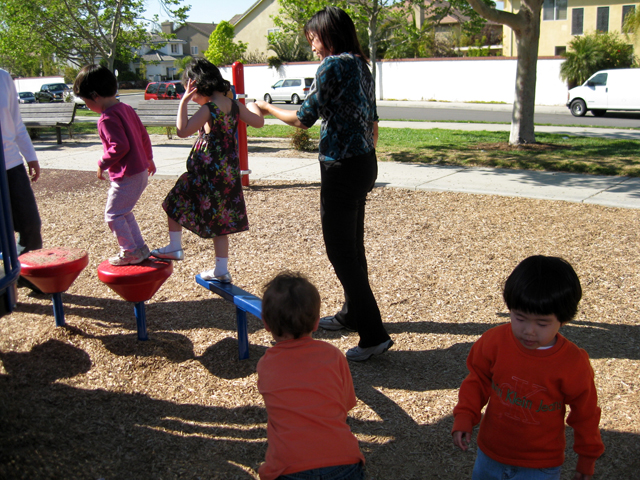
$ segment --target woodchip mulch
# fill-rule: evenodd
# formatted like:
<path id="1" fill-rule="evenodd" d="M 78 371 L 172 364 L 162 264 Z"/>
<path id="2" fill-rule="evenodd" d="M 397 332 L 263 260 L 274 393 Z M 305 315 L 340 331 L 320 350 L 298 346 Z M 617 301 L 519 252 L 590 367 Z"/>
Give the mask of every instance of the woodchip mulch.
<path id="1" fill-rule="evenodd" d="M 95 173 L 45 170 L 35 189 L 42 218 L 45 247 L 66 246 L 87 250 L 90 263 L 63 297 L 67 327 L 55 328 L 50 296 L 19 291 L 17 311 L 0 319 L 0 479 L 253 479 L 266 451 L 266 412 L 256 386 L 255 364 L 272 341 L 258 319 L 249 316 L 250 360 L 238 361 L 234 307 L 196 284 L 193 275 L 211 267 L 214 257 L 212 242 L 184 232 L 185 262 L 175 263 L 174 272 L 146 307 L 150 341 L 138 342 L 133 308 L 98 280 L 96 267 L 118 247 L 102 218 L 108 184 L 95 179 Z M 459 386 L 466 373 L 465 359 L 471 345 L 486 329 L 509 320 L 501 298 L 501 283 L 520 260 L 532 254 L 560 255 L 573 263 L 585 290 L 578 317 L 560 331 L 590 353 L 602 408 L 601 429 L 607 450 L 597 464 L 596 478 L 613 480 L 637 477 L 640 470 L 640 292 L 639 211 L 529 199 L 378 188 L 371 193 L 367 208 L 366 238 L 371 282 L 395 346 L 385 355 L 351 367 L 358 401 L 348 420 L 366 457 L 369 476 L 374 479 L 469 479 L 476 451 L 462 453 L 451 444 L 450 429 Z M 319 225 L 318 184 L 259 182 L 245 189 L 251 230 L 231 237 L 231 272 L 237 285 L 259 295 L 265 282 L 282 269 L 302 271 L 318 286 L 323 300 L 322 314 L 333 314 L 342 302 L 342 291 L 325 254 Z M 160 205 L 173 180 L 153 179 L 134 212 L 151 248 L 167 243 L 166 218 Z M 319 331 L 316 335 L 344 351 L 357 343 L 357 334 Z M 570 429 L 563 480 L 571 478 L 575 460 Z"/>

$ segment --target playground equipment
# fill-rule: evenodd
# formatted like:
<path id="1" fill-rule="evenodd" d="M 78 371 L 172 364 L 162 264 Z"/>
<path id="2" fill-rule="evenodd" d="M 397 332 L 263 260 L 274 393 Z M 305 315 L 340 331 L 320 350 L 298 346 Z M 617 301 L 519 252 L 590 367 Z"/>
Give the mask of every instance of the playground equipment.
<path id="1" fill-rule="evenodd" d="M 199 273 L 195 278 L 197 283 L 207 289 L 219 295 L 236 306 L 237 332 L 238 340 L 239 360 L 249 359 L 247 319 L 246 312 L 250 313 L 260 319 L 261 317 L 261 300 L 257 297 L 232 284 L 226 284 L 213 280 L 211 281 L 203 280 Z"/>
<path id="2" fill-rule="evenodd" d="M 21 275 L 30 281 L 44 293 L 52 294 L 55 323 L 59 327 L 65 325 L 63 306 L 61 296 L 72 284 L 88 263 L 88 255 L 86 251 L 79 249 L 73 249 L 62 247 L 36 250 L 25 253 L 19 257 L 21 265 Z"/>
<path id="3" fill-rule="evenodd" d="M 237 133 L 238 137 L 238 150 L 241 174 L 241 182 L 243 186 L 249 186 L 249 175 L 251 172 L 248 166 L 248 152 L 246 124 L 242 121 L 238 123 Z M 246 99 L 244 80 L 244 70 L 242 62 L 234 62 L 232 66 L 232 78 L 235 91 L 235 97 L 243 104 L 245 104 L 245 97 Z"/>
<path id="4" fill-rule="evenodd" d="M 4 149 L 0 146 L 0 256 L 3 264 L 3 268 L 0 272 L 0 317 L 13 311 L 17 302 L 17 298 L 16 283 L 20 273 L 20 265 L 18 259 L 14 235 L 13 225 L 4 157 Z M 0 128 L 0 145 L 3 145 L 2 140 L 2 133 Z"/>
<path id="5" fill-rule="evenodd" d="M 145 301 L 151 299 L 173 271 L 173 262 L 148 259 L 139 264 L 124 266 L 112 266 L 107 259 L 98 266 L 98 275 L 99 279 L 125 300 L 134 303 L 134 310 L 137 326 L 138 340 L 144 341 L 148 340 L 146 321 Z"/>

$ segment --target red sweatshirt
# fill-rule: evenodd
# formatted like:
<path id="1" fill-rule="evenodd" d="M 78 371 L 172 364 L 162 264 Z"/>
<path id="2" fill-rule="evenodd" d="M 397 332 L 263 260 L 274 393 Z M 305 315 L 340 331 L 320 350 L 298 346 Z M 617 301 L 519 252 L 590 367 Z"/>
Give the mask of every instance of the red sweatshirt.
<path id="1" fill-rule="evenodd" d="M 558 333 L 556 345 L 547 350 L 527 350 L 513 335 L 509 323 L 489 330 L 474 344 L 467 359 L 469 374 L 461 385 L 458 403 L 454 409 L 454 431 L 470 432 L 481 419 L 481 410 L 488 401 L 488 406 L 482 419 L 477 440 L 479 448 L 492 459 L 504 464 L 529 468 L 550 468 L 564 464 L 565 438 L 565 404 L 571 405 L 567 422 L 574 430 L 574 449 L 579 456 L 576 471 L 592 476 L 596 459 L 605 451 L 598 427 L 600 416 L 593 372 L 587 353 Z"/>

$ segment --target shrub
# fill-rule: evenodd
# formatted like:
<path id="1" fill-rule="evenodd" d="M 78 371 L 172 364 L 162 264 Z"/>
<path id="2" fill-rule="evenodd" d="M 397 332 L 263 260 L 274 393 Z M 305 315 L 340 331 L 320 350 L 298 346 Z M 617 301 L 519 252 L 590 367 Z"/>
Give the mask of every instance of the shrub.
<path id="1" fill-rule="evenodd" d="M 302 151 L 312 151 L 315 149 L 315 145 L 310 136 L 307 130 L 296 128 L 289 134 L 291 141 L 292 146 L 295 150 Z"/>

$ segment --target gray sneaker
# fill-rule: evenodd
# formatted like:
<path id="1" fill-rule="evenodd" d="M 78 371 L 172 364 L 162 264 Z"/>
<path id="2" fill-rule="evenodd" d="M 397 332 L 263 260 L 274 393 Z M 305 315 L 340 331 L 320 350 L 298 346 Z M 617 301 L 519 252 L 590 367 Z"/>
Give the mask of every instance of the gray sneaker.
<path id="1" fill-rule="evenodd" d="M 139 248 L 138 250 L 145 260 L 149 258 L 151 253 L 150 250 L 146 244 L 144 246 Z"/>
<path id="2" fill-rule="evenodd" d="M 390 339 L 376 346 L 364 348 L 357 346 L 350 349 L 346 352 L 346 357 L 348 360 L 361 362 L 367 360 L 371 357 L 375 355 L 379 355 L 385 352 L 395 343 Z"/>
<path id="3" fill-rule="evenodd" d="M 319 327 L 323 328 L 323 329 L 332 331 L 336 331 L 344 329 L 348 331 L 354 332 L 356 330 L 349 327 L 340 323 L 334 315 L 330 316 L 322 317 L 319 322 Z"/>

